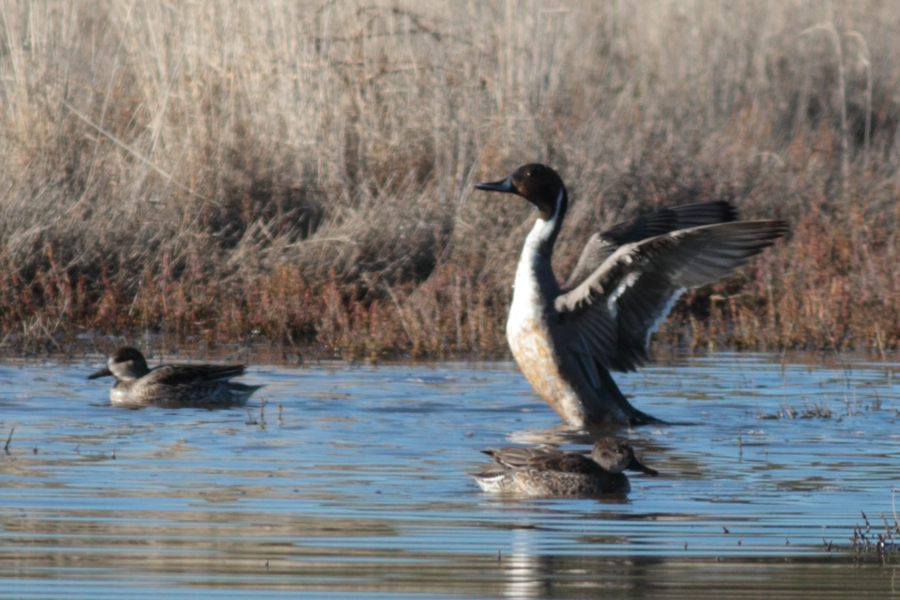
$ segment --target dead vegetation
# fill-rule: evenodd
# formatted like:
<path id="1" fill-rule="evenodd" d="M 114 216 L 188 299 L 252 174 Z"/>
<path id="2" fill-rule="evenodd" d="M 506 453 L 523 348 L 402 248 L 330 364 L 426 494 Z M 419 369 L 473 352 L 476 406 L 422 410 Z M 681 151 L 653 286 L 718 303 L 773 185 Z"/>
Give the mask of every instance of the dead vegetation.
<path id="1" fill-rule="evenodd" d="M 76 333 L 158 331 L 216 342 L 257 340 L 296 346 L 315 344 L 357 357 L 387 353 L 491 355 L 504 352 L 503 326 L 514 265 L 529 221 L 526 205 L 473 193 L 472 182 L 500 177 L 518 164 L 539 159 L 560 169 L 574 199 L 556 258 L 561 273 L 570 268 L 589 233 L 646 208 L 727 197 L 748 217 L 781 217 L 793 223 L 793 235 L 730 281 L 687 295 L 656 339 L 667 342 L 762 349 L 821 348 L 891 350 L 900 344 L 898 241 L 900 158 L 897 54 L 900 13 L 890 1 L 828 6 L 808 1 L 642 5 L 626 2 L 404 3 L 333 0 L 289 3 L 0 0 L 0 340 L 5 348 L 57 349 Z"/>

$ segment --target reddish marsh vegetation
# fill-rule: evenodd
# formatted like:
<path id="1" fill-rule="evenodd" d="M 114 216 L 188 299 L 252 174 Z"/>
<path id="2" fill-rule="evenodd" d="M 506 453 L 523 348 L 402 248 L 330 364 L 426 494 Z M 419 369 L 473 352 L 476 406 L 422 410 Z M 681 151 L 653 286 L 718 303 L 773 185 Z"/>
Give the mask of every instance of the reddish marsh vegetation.
<path id="1" fill-rule="evenodd" d="M 687 296 L 656 339 L 755 348 L 896 348 L 900 340 L 898 237 L 900 174 L 898 36 L 900 13 L 891 1 L 828 5 L 810 1 L 722 3 L 543 2 L 389 3 L 338 0 L 282 3 L 0 0 L 0 327 L 6 348 L 54 348 L 75 331 L 129 332 L 151 330 L 221 342 L 254 339 L 299 346 L 315 344 L 360 357 L 394 352 L 437 355 L 504 352 L 503 326 L 516 256 L 530 222 L 526 205 L 472 192 L 473 181 L 498 178 L 525 161 L 553 164 L 568 182 L 573 203 L 556 257 L 561 272 L 570 267 L 589 233 L 639 211 L 680 202 L 730 198 L 746 217 L 786 217 L 793 225 L 793 235 L 731 280 Z"/>

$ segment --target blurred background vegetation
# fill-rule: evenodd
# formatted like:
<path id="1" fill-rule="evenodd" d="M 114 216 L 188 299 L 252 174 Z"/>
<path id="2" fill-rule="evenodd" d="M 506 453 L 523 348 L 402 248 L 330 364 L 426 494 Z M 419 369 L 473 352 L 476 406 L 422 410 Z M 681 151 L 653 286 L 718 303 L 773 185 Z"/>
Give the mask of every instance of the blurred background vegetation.
<path id="1" fill-rule="evenodd" d="M 474 181 L 498 179 L 523 162 L 544 161 L 561 172 L 573 203 L 559 242 L 555 265 L 564 276 L 591 232 L 657 206 L 725 198 L 736 204 L 744 217 L 788 218 L 793 234 L 735 278 L 685 296 L 656 342 L 766 349 L 814 348 L 890 350 L 900 343 L 898 220 L 900 216 L 900 1 L 751 1 L 728 3 L 705 0 L 638 3 L 623 0 L 418 2 L 308 1 L 0 0 L 0 346 L 17 351 L 60 350 L 80 334 L 154 332 L 213 343 L 258 341 L 364 358 L 389 354 L 493 356 L 506 352 L 503 329 L 516 259 L 532 217 L 526 202 L 472 191 Z"/>

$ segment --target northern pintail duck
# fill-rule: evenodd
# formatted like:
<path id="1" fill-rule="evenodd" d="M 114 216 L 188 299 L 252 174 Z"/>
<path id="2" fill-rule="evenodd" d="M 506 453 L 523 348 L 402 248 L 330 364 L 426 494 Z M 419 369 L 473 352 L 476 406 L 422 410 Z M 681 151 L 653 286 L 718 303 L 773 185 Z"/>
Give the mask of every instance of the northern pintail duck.
<path id="1" fill-rule="evenodd" d="M 110 399 L 113 405 L 133 406 L 190 407 L 212 408 L 243 405 L 252 393 L 261 387 L 232 382 L 228 379 L 244 374 L 245 365 L 161 365 L 151 370 L 141 352 L 133 347 L 122 347 L 109 357 L 106 368 L 89 375 L 88 380 L 112 375 L 117 380 L 110 392 Z"/>
<path id="2" fill-rule="evenodd" d="M 577 426 L 609 422 L 650 423 L 659 421 L 631 405 L 614 382 L 609 371 L 631 372 L 648 360 L 648 340 L 683 292 L 714 282 L 730 274 L 786 233 L 789 226 L 782 220 L 737 221 L 737 211 L 726 202 L 703 203 L 662 210 L 616 226 L 591 237 L 569 279 L 561 287 L 551 266 L 552 252 L 568 206 L 567 190 L 558 174 L 547 165 L 531 164 L 520 167 L 502 181 L 475 184 L 476 189 L 516 194 L 537 206 L 537 221 L 527 237 L 516 272 L 513 297 L 507 324 L 507 338 L 517 363 L 538 394 L 554 408 L 566 423 Z"/>
<path id="3" fill-rule="evenodd" d="M 495 460 L 491 467 L 473 476 L 483 491 L 546 497 L 571 496 L 587 496 L 603 494 L 624 494 L 630 492 L 630 483 L 623 470 L 639 471 L 655 476 L 659 472 L 644 465 L 637 459 L 631 446 L 626 441 L 613 438 L 602 438 L 594 444 L 589 457 L 581 453 L 563 451 L 553 448 L 531 448 L 515 447 L 483 450 Z"/>

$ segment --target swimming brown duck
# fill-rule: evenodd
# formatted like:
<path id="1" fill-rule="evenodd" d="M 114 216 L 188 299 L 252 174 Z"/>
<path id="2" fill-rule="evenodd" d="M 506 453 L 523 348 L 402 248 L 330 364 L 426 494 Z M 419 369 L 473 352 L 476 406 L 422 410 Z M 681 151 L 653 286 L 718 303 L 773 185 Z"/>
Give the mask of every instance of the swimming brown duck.
<path id="1" fill-rule="evenodd" d="M 191 365 L 185 364 L 161 365 L 151 370 L 141 352 L 134 347 L 122 347 L 109 357 L 106 368 L 89 375 L 88 379 L 112 376 L 117 380 L 110 392 L 110 399 L 113 405 L 134 406 L 190 407 L 212 408 L 243 405 L 254 391 L 262 387 L 228 381 L 244 373 L 245 365 Z"/>
<path id="2" fill-rule="evenodd" d="M 589 496 L 607 494 L 624 494 L 630 491 L 630 483 L 623 470 L 641 471 L 652 476 L 658 475 L 657 471 L 642 464 L 636 457 L 628 441 L 607 437 L 595 441 L 589 457 L 581 453 L 542 447 L 537 448 L 513 447 L 498 449 L 489 449 L 482 451 L 494 459 L 494 465 L 473 476 L 483 491 L 543 497 Z"/>

